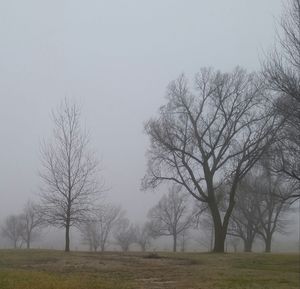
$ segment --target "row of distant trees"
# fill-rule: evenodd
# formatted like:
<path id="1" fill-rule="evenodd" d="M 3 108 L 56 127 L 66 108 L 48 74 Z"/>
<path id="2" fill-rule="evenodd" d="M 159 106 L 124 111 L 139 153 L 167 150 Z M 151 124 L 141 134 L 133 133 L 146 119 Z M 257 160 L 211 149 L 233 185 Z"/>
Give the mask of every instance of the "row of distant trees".
<path id="1" fill-rule="evenodd" d="M 123 251 L 128 251 L 132 244 L 138 244 L 143 252 L 150 249 L 151 241 L 162 236 L 171 236 L 173 241 L 173 252 L 177 250 L 179 240 L 181 249 L 184 252 L 191 231 L 202 229 L 202 240 L 212 236 L 213 222 L 207 206 L 199 207 L 198 203 L 193 201 L 180 185 L 173 185 L 154 207 L 149 210 L 147 221 L 140 225 L 135 225 L 130 222 L 121 206 L 117 206 L 110 204 L 102 204 L 94 208 L 91 214 L 78 226 L 83 244 L 88 245 L 90 251 L 105 251 L 112 243 L 120 246 Z M 291 205 L 282 198 L 282 192 L 290 195 L 289 187 L 279 178 L 271 178 L 268 167 L 264 163 L 256 167 L 256 171 L 247 175 L 239 185 L 237 202 L 229 225 L 228 234 L 231 238 L 230 242 L 234 248 L 238 238 L 244 242 L 244 252 L 251 252 L 253 244 L 257 236 L 265 242 L 265 252 L 270 252 L 272 239 L 275 232 L 284 232 L 287 224 L 285 217 Z M 30 201 L 25 204 L 22 214 L 12 215 L 7 218 L 2 226 L 2 236 L 9 240 L 15 249 L 25 246 L 30 249 L 31 242 L 41 237 L 41 230 L 49 224 L 43 213 L 43 207 Z M 227 207 L 224 198 L 227 189 L 220 187 L 218 191 L 218 201 L 221 207 Z M 201 239 L 197 240 L 201 244 Z"/>

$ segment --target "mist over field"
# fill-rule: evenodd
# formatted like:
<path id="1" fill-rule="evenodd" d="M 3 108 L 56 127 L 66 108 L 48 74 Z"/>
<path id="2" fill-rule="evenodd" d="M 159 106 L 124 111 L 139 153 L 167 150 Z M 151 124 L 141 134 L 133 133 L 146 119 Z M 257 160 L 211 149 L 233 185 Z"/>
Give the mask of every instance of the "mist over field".
<path id="1" fill-rule="evenodd" d="M 105 181 L 106 190 L 102 195 L 104 201 L 122 206 L 131 222 L 143 224 L 147 219 L 147 213 L 168 190 L 167 184 L 146 192 L 141 189 L 141 180 L 145 174 L 147 165 L 146 152 L 149 147 L 149 139 L 144 130 L 145 123 L 157 114 L 165 99 L 168 83 L 184 72 L 191 86 L 195 75 L 203 67 L 214 67 L 223 71 L 231 71 L 238 65 L 250 72 L 260 70 L 262 60 L 274 45 L 276 33 L 275 27 L 281 15 L 283 7 L 281 0 L 247 1 L 232 0 L 228 1 L 140 1 L 136 0 L 120 1 L 29 1 L 1 1 L 0 6 L 0 53 L 0 96 L 1 100 L 0 113 L 1 117 L 0 128 L 1 141 L 0 158 L 0 192 L 2 199 L 0 206 L 0 223 L 9 215 L 20 213 L 28 199 L 38 202 L 42 181 L 39 175 L 41 168 L 41 144 L 52 138 L 53 126 L 51 115 L 66 97 L 80 106 L 82 123 L 89 133 L 91 147 L 100 162 L 100 175 Z M 274 234 L 273 251 L 297 251 L 299 238 L 299 214 L 297 201 L 292 210 L 284 218 L 292 221 L 287 225 L 285 234 Z M 37 248 L 54 248 L 63 249 L 64 231 L 48 226 L 31 245 Z M 190 251 L 208 249 L 194 240 L 205 234 L 201 229 L 192 231 L 188 247 Z M 71 248 L 77 250 L 86 248 L 77 229 L 71 228 Z M 160 250 L 171 249 L 169 237 L 154 240 L 153 247 Z M 10 246 L 10 242 L 1 236 L 0 246 L 6 248 Z M 259 239 L 254 249 L 264 251 Z M 112 244 L 110 248 L 117 249 L 117 245 Z"/>

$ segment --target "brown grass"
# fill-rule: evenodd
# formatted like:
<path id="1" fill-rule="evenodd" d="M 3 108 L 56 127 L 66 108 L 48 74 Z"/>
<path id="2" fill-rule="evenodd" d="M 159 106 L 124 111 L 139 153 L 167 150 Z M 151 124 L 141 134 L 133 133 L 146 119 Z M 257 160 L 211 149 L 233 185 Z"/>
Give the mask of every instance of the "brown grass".
<path id="1" fill-rule="evenodd" d="M 300 289 L 299 258 L 297 254 L 215 254 L 193 253 L 160 253 L 154 258 L 149 258 L 149 253 L 98 253 L 76 252 L 66 253 L 58 251 L 36 250 L 23 251 L 5 250 L 0 251 L 0 289 L 59 289 L 118 288 L 140 288 L 150 289 L 175 288 L 190 289 L 194 288 L 211 289 L 233 289 L 237 288 L 254 289 Z"/>

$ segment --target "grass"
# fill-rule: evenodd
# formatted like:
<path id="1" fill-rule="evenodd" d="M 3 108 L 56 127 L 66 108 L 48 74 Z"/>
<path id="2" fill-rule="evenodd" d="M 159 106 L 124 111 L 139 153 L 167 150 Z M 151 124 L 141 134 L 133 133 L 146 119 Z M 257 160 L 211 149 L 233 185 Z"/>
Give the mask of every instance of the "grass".
<path id="1" fill-rule="evenodd" d="M 98 253 L 76 252 L 66 253 L 59 251 L 37 250 L 0 250 L 0 289 L 92 289 L 101 288 L 106 289 L 151 288 L 159 289 L 164 288 L 201 289 L 287 289 L 300 288 L 299 256 L 295 254 L 216 254 L 194 253 L 160 253 L 154 258 L 149 257 L 149 253 Z"/>

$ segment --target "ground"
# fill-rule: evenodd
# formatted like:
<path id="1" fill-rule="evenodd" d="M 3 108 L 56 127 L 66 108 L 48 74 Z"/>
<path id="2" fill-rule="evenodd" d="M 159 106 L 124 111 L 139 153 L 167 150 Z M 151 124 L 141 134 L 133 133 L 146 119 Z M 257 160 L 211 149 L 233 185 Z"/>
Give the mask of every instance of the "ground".
<path id="1" fill-rule="evenodd" d="M 186 289 L 199 288 L 206 289 L 287 289 L 300 288 L 300 260 L 298 254 L 219 254 L 197 253 L 101 253 L 74 252 L 66 253 L 59 251 L 37 250 L 0 250 L 0 289 L 90 289 L 103 288 L 108 289 L 112 288 L 121 289 L 133 288 L 144 289 L 179 288 Z"/>

